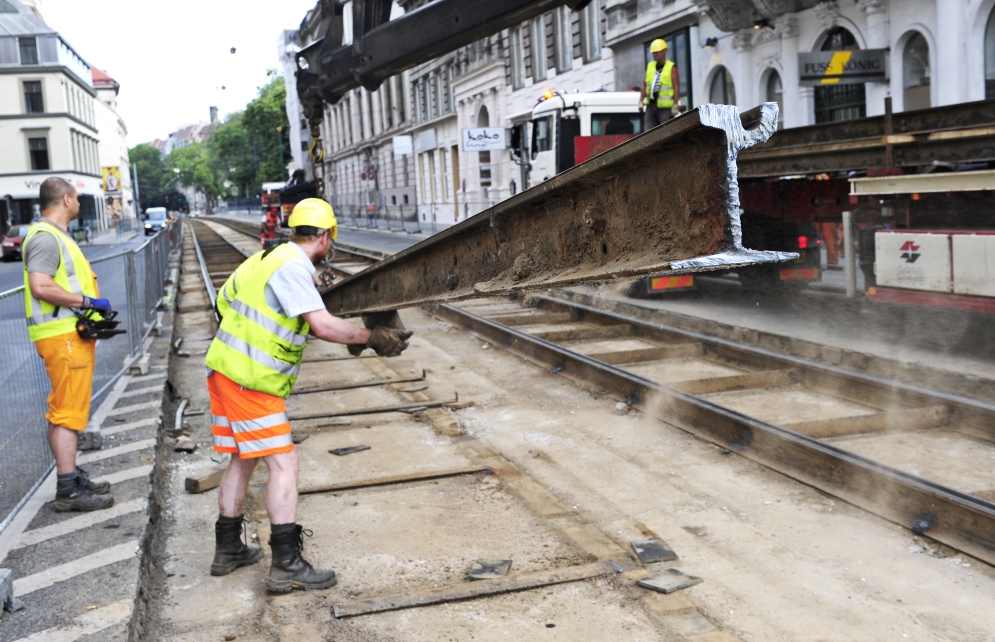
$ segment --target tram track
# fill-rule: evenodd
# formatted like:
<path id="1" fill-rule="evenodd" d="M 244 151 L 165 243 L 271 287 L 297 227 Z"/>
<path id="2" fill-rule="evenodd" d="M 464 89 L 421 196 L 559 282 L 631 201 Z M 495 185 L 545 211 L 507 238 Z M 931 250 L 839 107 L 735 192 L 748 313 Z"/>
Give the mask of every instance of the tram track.
<path id="1" fill-rule="evenodd" d="M 972 467 L 977 452 L 995 452 L 995 406 L 956 396 L 620 314 L 557 297 L 555 293 L 520 300 L 484 299 L 434 306 L 433 314 L 554 372 L 607 391 L 626 404 L 911 530 L 995 565 L 995 503 L 995 474 L 977 469 L 964 481 L 950 467 Z M 923 458 L 910 457 L 911 465 L 898 465 L 902 449 L 917 448 L 916 443 L 956 444 L 952 451 L 966 454 L 961 461 L 948 453 L 945 470 L 926 463 L 927 474 L 922 472 Z M 339 247 L 332 268 L 341 276 L 351 275 L 373 263 L 371 253 L 357 254 Z M 227 220 L 216 221 L 244 238 L 253 236 L 245 224 Z"/>

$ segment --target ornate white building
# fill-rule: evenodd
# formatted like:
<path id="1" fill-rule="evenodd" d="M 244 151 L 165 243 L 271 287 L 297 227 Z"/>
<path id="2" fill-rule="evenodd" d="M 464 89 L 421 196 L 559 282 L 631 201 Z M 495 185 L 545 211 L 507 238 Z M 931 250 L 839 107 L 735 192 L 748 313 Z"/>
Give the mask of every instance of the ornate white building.
<path id="1" fill-rule="evenodd" d="M 682 103 L 687 108 L 710 102 L 734 104 L 745 110 L 767 100 L 780 103 L 783 127 L 796 127 L 882 114 L 889 96 L 895 112 L 995 97 L 995 0 L 596 0 L 579 13 L 562 8 L 410 70 L 385 82 L 377 91 L 354 90 L 327 111 L 324 128 L 326 193 L 336 206 L 360 213 L 395 205 L 417 206 L 420 223 L 453 224 L 522 188 L 522 176 L 508 152 L 462 152 L 461 130 L 474 127 L 505 127 L 526 118 L 544 89 L 625 91 L 641 85 L 652 39 L 665 38 L 680 72 Z M 860 84 L 803 82 L 799 59 L 813 54 L 832 57 L 832 52 L 848 52 L 857 60 L 869 59 L 880 68 Z M 321 13 L 316 7 L 299 34 L 301 44 L 314 40 Z M 404 0 L 395 6 L 395 15 L 419 7 L 425 0 Z M 410 154 L 395 153 L 410 135 Z"/>

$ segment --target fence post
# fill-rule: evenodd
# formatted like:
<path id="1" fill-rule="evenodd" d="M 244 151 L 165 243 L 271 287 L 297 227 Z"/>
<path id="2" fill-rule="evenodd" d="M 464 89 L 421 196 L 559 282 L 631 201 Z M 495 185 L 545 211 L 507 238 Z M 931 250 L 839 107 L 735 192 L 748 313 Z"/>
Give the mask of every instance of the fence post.
<path id="1" fill-rule="evenodd" d="M 138 302 L 134 252 L 129 250 L 124 256 L 125 264 L 126 296 L 128 308 L 128 314 L 127 325 L 132 358 L 139 356 L 142 350 L 142 345 L 140 325 L 138 321 Z"/>

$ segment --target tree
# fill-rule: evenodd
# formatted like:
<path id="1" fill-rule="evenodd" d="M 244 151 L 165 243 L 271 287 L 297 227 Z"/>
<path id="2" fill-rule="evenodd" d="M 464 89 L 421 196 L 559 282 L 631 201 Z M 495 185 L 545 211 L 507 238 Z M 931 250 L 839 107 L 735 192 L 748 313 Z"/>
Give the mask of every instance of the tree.
<path id="1" fill-rule="evenodd" d="M 160 150 L 147 144 L 140 144 L 129 150 L 129 160 L 136 167 L 140 200 L 139 206 L 142 211 L 152 206 L 152 200 L 159 200 L 168 190 L 164 189 L 168 179 L 168 171 L 163 161 Z"/>
<path id="2" fill-rule="evenodd" d="M 283 77 L 274 70 L 269 70 L 268 75 L 272 78 L 268 84 L 260 88 L 258 96 L 246 106 L 243 122 L 249 138 L 254 144 L 258 159 L 257 185 L 263 182 L 273 182 L 287 179 L 285 167 L 290 149 L 289 136 L 290 129 L 286 111 L 286 91 Z"/>
<path id="3" fill-rule="evenodd" d="M 181 185 L 185 187 L 191 187 L 196 191 L 204 194 L 207 200 L 207 212 L 212 213 L 218 198 L 227 194 L 227 190 L 223 185 L 218 172 L 211 162 L 207 146 L 201 142 L 197 142 L 185 147 L 176 149 L 167 157 L 165 162 L 168 172 L 170 186 Z"/>

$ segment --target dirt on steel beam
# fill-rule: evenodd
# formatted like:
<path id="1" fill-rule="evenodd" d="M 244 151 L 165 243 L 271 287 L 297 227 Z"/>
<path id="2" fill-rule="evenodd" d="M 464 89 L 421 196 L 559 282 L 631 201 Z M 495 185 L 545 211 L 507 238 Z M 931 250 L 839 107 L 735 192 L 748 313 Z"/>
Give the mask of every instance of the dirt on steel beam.
<path id="1" fill-rule="evenodd" d="M 338 283 L 322 295 L 328 310 L 337 316 L 394 309 L 426 303 L 555 286 L 607 281 L 626 277 L 693 272 L 793 259 L 796 253 L 750 251 L 742 247 L 736 159 L 739 151 L 768 139 L 777 127 L 777 104 L 766 103 L 742 114 L 733 106 L 704 105 L 643 134 Z"/>

